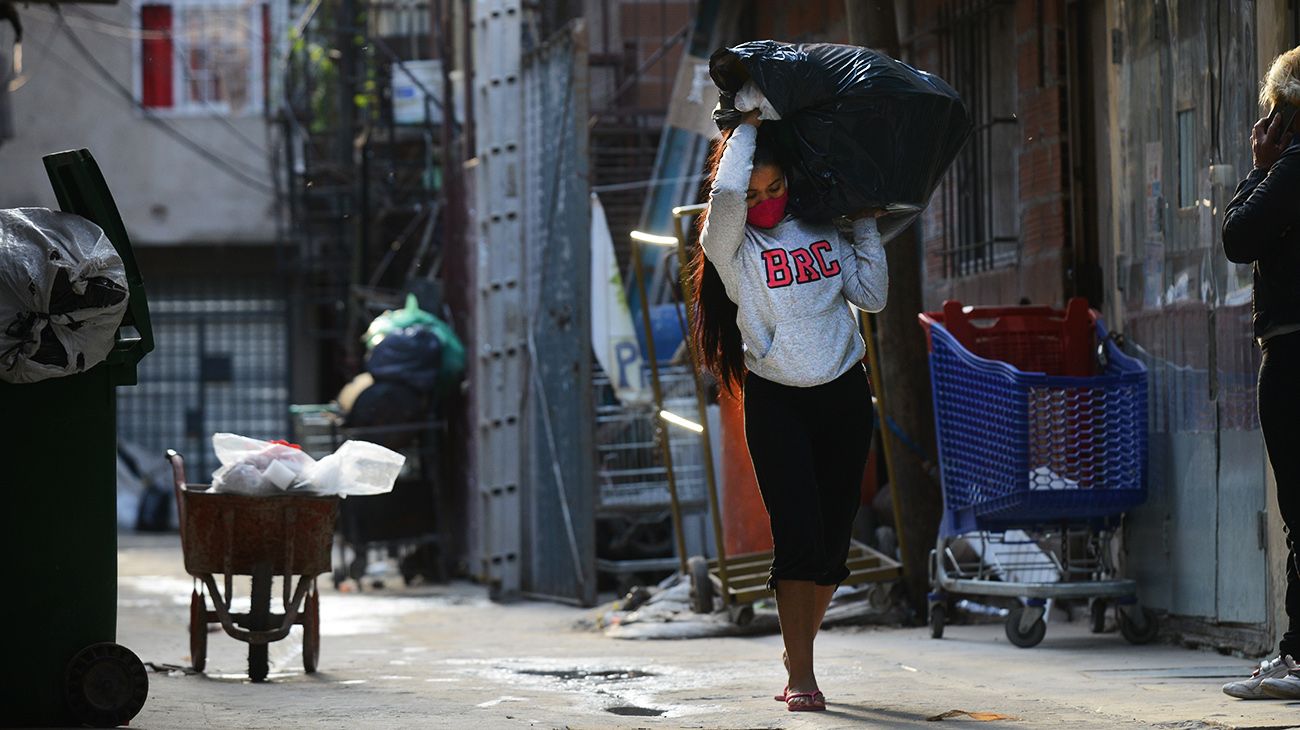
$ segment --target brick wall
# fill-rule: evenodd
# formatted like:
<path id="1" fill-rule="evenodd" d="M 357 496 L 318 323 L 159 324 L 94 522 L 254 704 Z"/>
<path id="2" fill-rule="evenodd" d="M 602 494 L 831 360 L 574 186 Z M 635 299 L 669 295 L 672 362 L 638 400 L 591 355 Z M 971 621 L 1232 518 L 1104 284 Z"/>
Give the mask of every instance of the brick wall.
<path id="1" fill-rule="evenodd" d="M 746 21 L 751 25 L 754 39 L 771 39 L 787 42 L 819 42 L 848 43 L 844 0 L 803 0 L 799 2 L 789 2 L 785 0 L 751 0 L 748 10 L 750 17 L 741 20 L 742 32 L 749 32 Z"/>
<path id="2" fill-rule="evenodd" d="M 923 219 L 926 272 L 926 307 L 936 307 L 946 298 L 981 304 L 1015 303 L 1024 297 L 1037 304 L 1064 304 L 1063 269 L 1070 228 L 1068 198 L 1068 133 L 1063 114 L 1066 104 L 1066 71 L 1062 45 L 1064 41 L 1064 0 L 1016 0 L 1014 14 L 1016 116 L 1019 120 L 1017 149 L 993 150 L 993 154 L 1018 155 L 1020 264 L 953 279 L 945 278 L 942 252 L 944 224 L 955 212 L 951 189 L 938 191 Z M 942 73 L 940 61 L 939 9 L 948 0 L 919 0 L 914 7 L 913 23 L 916 30 L 911 56 L 921 68 Z M 950 202 L 945 211 L 945 194 Z"/>

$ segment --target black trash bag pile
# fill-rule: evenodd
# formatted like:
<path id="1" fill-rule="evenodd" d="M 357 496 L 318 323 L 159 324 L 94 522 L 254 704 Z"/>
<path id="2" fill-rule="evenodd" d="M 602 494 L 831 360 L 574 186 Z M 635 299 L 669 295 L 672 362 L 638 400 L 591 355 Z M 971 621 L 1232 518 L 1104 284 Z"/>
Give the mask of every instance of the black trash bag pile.
<path id="1" fill-rule="evenodd" d="M 806 220 L 827 221 L 874 206 L 889 211 L 879 222 L 885 241 L 910 224 L 926 205 L 936 186 L 973 130 L 970 114 L 960 96 L 943 80 L 869 48 L 834 44 L 788 44 L 764 39 L 717 50 L 710 59 L 710 73 L 721 94 L 715 120 L 722 129 L 735 128 L 742 115 L 734 109 L 735 95 L 751 78 L 782 119 L 762 122 L 759 137 L 772 142 L 789 175 L 789 212 Z"/>
<path id="2" fill-rule="evenodd" d="M 368 384 L 354 380 L 353 387 L 362 386 L 344 416 L 344 426 L 351 428 L 368 428 L 409 425 L 427 418 L 432 409 L 427 395 L 399 381 L 377 381 L 372 379 Z M 386 431 L 382 429 L 365 435 L 367 440 L 393 450 L 403 449 L 415 440 L 416 430 L 407 428 L 396 428 Z M 357 379 L 367 379 L 369 374 L 364 374 Z"/>
<path id="3" fill-rule="evenodd" d="M 427 417 L 434 409 L 436 391 L 442 367 L 442 343 L 435 331 L 422 323 L 386 331 L 381 338 L 376 337 L 365 361 L 365 374 L 371 382 L 354 381 L 354 387 L 361 387 L 345 416 L 345 426 L 359 428 L 405 425 L 416 423 Z M 414 440 L 414 430 L 396 429 L 390 432 L 377 432 L 367 438 L 390 449 L 402 449 Z"/>
<path id="4" fill-rule="evenodd" d="M 437 384 L 441 366 L 441 343 L 436 332 L 427 327 L 416 325 L 390 332 L 377 342 L 369 353 L 366 362 L 366 369 L 378 382 L 397 381 L 426 394 L 431 393 Z"/>
<path id="5" fill-rule="evenodd" d="M 112 349 L 128 303 L 128 290 L 124 263 L 102 229 L 80 216 L 41 208 L 0 210 L 0 380 L 15 383 L 29 383 L 83 372 L 104 361 Z"/>

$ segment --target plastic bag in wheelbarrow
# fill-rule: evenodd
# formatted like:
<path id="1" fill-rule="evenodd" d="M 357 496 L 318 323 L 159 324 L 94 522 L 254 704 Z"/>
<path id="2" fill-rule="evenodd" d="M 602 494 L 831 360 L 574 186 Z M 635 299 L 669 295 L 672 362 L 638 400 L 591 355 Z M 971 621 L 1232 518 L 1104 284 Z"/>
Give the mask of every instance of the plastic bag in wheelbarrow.
<path id="1" fill-rule="evenodd" d="M 129 300 L 124 262 L 101 228 L 77 215 L 40 208 L 0 209 L 0 381 L 27 383 L 84 372 L 102 362 L 112 349 Z"/>
<path id="2" fill-rule="evenodd" d="M 269 442 L 228 433 L 216 433 L 212 439 L 213 448 L 222 464 L 213 476 L 213 492 L 265 497 L 287 494 L 309 494 L 321 496 L 367 496 L 391 492 L 406 460 L 404 456 L 377 444 L 352 440 L 345 441 L 336 451 L 317 461 L 295 445 L 282 442 Z"/>
<path id="3" fill-rule="evenodd" d="M 790 212 L 803 219 L 826 221 L 874 206 L 888 211 L 879 222 L 883 239 L 889 240 L 919 215 L 974 127 L 962 98 L 944 80 L 869 48 L 832 44 L 789 44 L 763 39 L 717 50 L 710 59 L 710 74 L 722 93 L 715 119 L 724 130 L 739 124 L 740 114 L 734 110 L 736 95 L 751 78 L 782 119 L 762 123 L 760 137 L 771 141 L 789 174 Z"/>

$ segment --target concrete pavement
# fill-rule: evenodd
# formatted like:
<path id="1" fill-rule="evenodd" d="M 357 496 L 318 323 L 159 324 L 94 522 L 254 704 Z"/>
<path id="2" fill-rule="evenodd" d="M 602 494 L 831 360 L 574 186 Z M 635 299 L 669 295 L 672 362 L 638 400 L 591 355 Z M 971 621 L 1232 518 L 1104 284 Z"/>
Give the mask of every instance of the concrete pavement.
<path id="1" fill-rule="evenodd" d="M 825 631 L 818 641 L 819 678 L 831 708 L 827 713 L 790 714 L 770 697 L 782 687 L 779 636 L 629 642 L 608 638 L 593 628 L 594 611 L 540 602 L 494 605 L 476 585 L 454 584 L 421 589 L 342 594 L 323 586 L 321 672 L 308 676 L 302 670 L 299 633 L 271 646 L 271 682 L 254 686 L 246 680 L 246 646 L 217 631 L 210 635 L 206 676 L 174 671 L 151 674 L 150 700 L 132 728 L 794 728 L 937 727 L 926 719 L 953 710 L 1009 716 L 1015 719 L 979 723 L 964 715 L 943 722 L 1019 728 L 1283 728 L 1300 726 L 1300 703 L 1236 701 L 1220 694 L 1221 683 L 1249 673 L 1251 661 L 1160 645 L 1133 648 L 1116 634 L 1090 635 L 1084 622 L 1052 624 L 1042 645 L 1025 651 L 1008 644 L 1000 624 L 948 627 L 944 641 L 930 640 L 927 629 L 841 628 Z M 155 665 L 189 666 L 187 626 L 191 580 L 184 574 L 177 538 L 123 536 L 119 556 L 119 641 Z M 247 579 L 239 580 L 235 592 L 247 596 Z"/>

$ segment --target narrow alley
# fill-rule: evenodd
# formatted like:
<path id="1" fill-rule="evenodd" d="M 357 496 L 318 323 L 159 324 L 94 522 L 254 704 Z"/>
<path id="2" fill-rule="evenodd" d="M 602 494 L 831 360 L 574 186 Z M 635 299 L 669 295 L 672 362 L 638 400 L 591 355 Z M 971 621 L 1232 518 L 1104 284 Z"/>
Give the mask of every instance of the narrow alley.
<path id="1" fill-rule="evenodd" d="M 1244 702 L 1224 697 L 1218 686 L 1250 669 L 1247 660 L 1162 645 L 1131 647 L 1114 632 L 1090 635 L 1084 620 L 1053 626 L 1045 642 L 1028 651 L 1008 644 L 1001 623 L 950 627 L 943 641 L 932 640 L 926 628 L 835 627 L 827 630 L 817 644 L 830 709 L 820 717 L 789 713 L 771 698 L 782 683 L 779 635 L 673 640 L 621 640 L 605 637 L 595 626 L 602 609 L 581 609 L 548 602 L 492 603 L 481 587 L 465 583 L 344 594 L 322 587 L 322 647 L 319 673 L 303 674 L 298 632 L 271 646 L 269 682 L 252 685 L 246 675 L 246 645 L 211 632 L 206 676 L 190 674 L 186 626 L 191 582 L 182 569 L 175 537 L 123 537 L 120 553 L 119 639 L 157 669 L 150 674 L 150 701 L 130 726 L 143 729 L 190 728 L 781 728 L 936 727 L 929 719 L 956 710 L 1016 718 L 978 723 L 978 727 L 1065 728 L 1286 728 L 1300 724 L 1300 703 Z M 973 718 L 956 714 L 944 722 L 970 723 Z"/>

